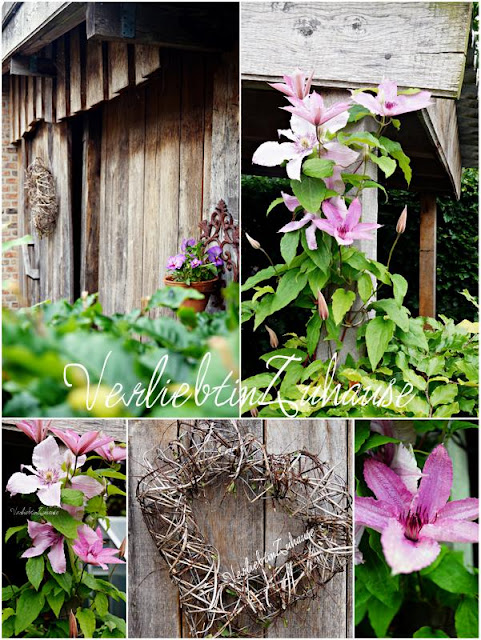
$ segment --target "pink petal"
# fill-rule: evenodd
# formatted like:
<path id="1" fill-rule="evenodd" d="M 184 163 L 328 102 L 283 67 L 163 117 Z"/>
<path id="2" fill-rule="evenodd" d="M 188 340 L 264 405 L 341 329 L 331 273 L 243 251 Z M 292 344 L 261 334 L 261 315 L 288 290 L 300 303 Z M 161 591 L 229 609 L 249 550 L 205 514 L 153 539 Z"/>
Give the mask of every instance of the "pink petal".
<path id="1" fill-rule="evenodd" d="M 375 114 L 382 115 L 383 113 L 380 102 L 372 95 L 367 93 L 362 92 L 352 96 L 352 100 L 357 103 L 363 106 L 371 112 Z"/>
<path id="2" fill-rule="evenodd" d="M 253 163 L 270 167 L 279 165 L 286 160 L 290 159 L 295 156 L 295 149 L 293 143 L 264 142 L 266 143 L 261 144 L 254 154 L 252 160 Z"/>
<path id="3" fill-rule="evenodd" d="M 397 115 L 423 109 L 433 104 L 430 93 L 426 91 L 422 91 L 412 95 L 399 95 L 396 99 L 396 105 L 392 110 L 385 109 L 390 115 Z"/>
<path id="4" fill-rule="evenodd" d="M 82 506 L 78 507 L 61 503 L 61 508 L 66 511 L 74 518 L 77 520 L 82 520 L 84 513 L 84 507 Z"/>
<path id="5" fill-rule="evenodd" d="M 303 218 L 297 221 L 293 221 L 287 224 L 280 229 L 279 228 L 279 232 L 283 232 L 283 233 L 297 230 L 303 227 L 315 217 L 313 213 L 307 213 Z"/>
<path id="6" fill-rule="evenodd" d="M 308 137 L 316 133 L 316 128 L 313 124 L 306 120 L 296 115 L 292 115 L 290 121 L 291 130 L 298 136 L 303 137 Z"/>
<path id="7" fill-rule="evenodd" d="M 355 519 L 356 525 L 363 525 L 371 528 L 377 531 L 382 532 L 387 526 L 391 517 L 396 515 L 394 511 L 387 503 L 375 500 L 374 498 L 368 497 L 355 497 Z"/>
<path id="8" fill-rule="evenodd" d="M 71 485 L 73 489 L 79 490 L 85 495 L 87 499 L 90 499 L 97 495 L 100 495 L 104 490 L 104 486 L 94 478 L 84 475 L 74 476 L 71 481 Z"/>
<path id="9" fill-rule="evenodd" d="M 74 431 L 70 429 L 62 430 L 55 427 L 50 427 L 50 431 L 56 436 L 68 447 L 75 452 L 77 443 L 80 437 Z"/>
<path id="10" fill-rule="evenodd" d="M 393 81 L 387 80 L 383 80 L 378 87 L 379 92 L 377 97 L 383 98 L 385 102 L 393 102 L 397 100 L 397 94 L 398 90 L 397 83 Z"/>
<path id="11" fill-rule="evenodd" d="M 391 469 L 401 478 L 405 485 L 412 494 L 416 493 L 419 479 L 422 475 L 420 469 L 418 468 L 416 459 L 411 445 L 407 446 L 400 444 L 395 446 L 393 459 L 390 465 Z"/>
<path id="12" fill-rule="evenodd" d="M 358 223 L 355 228 L 357 233 L 358 232 L 363 233 L 375 230 L 384 226 L 376 223 Z"/>
<path id="13" fill-rule="evenodd" d="M 423 470 L 423 476 L 420 482 L 417 498 L 417 508 L 422 509 L 428 521 L 433 521 L 438 511 L 446 505 L 450 495 L 453 477 L 452 461 L 443 445 L 439 445 L 431 452 L 426 461 Z"/>
<path id="14" fill-rule="evenodd" d="M 388 467 L 384 464 L 371 458 L 365 461 L 364 466 L 364 477 L 368 486 L 378 499 L 389 504 L 396 514 L 400 514 L 409 509 L 412 499 L 412 495 L 405 486 L 401 479 Z"/>
<path id="15" fill-rule="evenodd" d="M 440 551 L 440 546 L 436 541 L 430 538 L 424 537 L 415 542 L 406 538 L 404 534 L 404 528 L 396 519 L 391 519 L 388 525 L 381 536 L 381 541 L 385 557 L 388 564 L 391 567 L 393 575 L 400 574 L 408 574 L 422 569 L 430 565 L 436 558 Z"/>
<path id="16" fill-rule="evenodd" d="M 32 462 L 35 467 L 42 470 L 47 469 L 54 469 L 61 465 L 60 452 L 57 442 L 52 436 L 49 436 L 34 448 L 32 456 Z"/>
<path id="17" fill-rule="evenodd" d="M 311 152 L 308 151 L 298 155 L 294 158 L 287 162 L 286 169 L 287 174 L 290 179 L 295 180 L 300 180 L 301 168 L 303 158 Z"/>
<path id="18" fill-rule="evenodd" d="M 59 540 L 53 544 L 49 553 L 47 554 L 51 564 L 52 568 L 55 573 L 60 574 L 65 573 L 66 569 L 66 560 L 64 548 L 64 541 L 63 537 L 59 537 Z"/>
<path id="19" fill-rule="evenodd" d="M 27 475 L 20 472 L 15 472 L 10 478 L 5 489 L 12 495 L 21 494 L 29 494 L 35 492 L 40 485 L 38 478 L 34 475 Z"/>
<path id="20" fill-rule="evenodd" d="M 428 524 L 423 526 L 420 533 L 420 537 L 426 537 L 445 542 L 475 543 L 479 542 L 479 525 L 474 522 L 455 520 L 443 519 L 432 524 Z"/>
<path id="21" fill-rule="evenodd" d="M 34 521 L 28 521 L 28 526 L 27 524 L 29 536 L 34 539 L 40 536 L 44 536 L 50 534 L 55 534 L 55 530 L 51 524 L 47 523 L 38 523 Z"/>
<path id="22" fill-rule="evenodd" d="M 290 129 L 284 130 L 278 129 L 278 136 L 280 137 L 281 135 L 289 139 L 290 140 L 295 142 L 296 141 L 296 137 L 294 133 Z"/>
<path id="23" fill-rule="evenodd" d="M 451 520 L 457 519 L 462 520 L 473 520 L 478 518 L 479 514 L 479 500 L 476 498 L 468 498 L 449 502 L 438 512 L 438 519 L 443 518 L 447 518 Z"/>
<path id="24" fill-rule="evenodd" d="M 326 123 L 337 116 L 343 112 L 348 110 L 351 105 L 349 102 L 341 102 L 331 106 L 331 107 L 324 111 L 321 120 L 320 124 Z"/>
<path id="25" fill-rule="evenodd" d="M 334 166 L 332 176 L 323 179 L 327 188 L 336 191 L 340 194 L 343 194 L 345 191 L 345 185 L 342 179 L 341 171 L 341 167 L 337 166 Z"/>
<path id="26" fill-rule="evenodd" d="M 39 499 L 44 505 L 49 506 L 56 506 L 60 507 L 61 493 L 61 483 L 57 482 L 49 485 L 44 485 L 39 487 L 37 494 Z"/>
<path id="27" fill-rule="evenodd" d="M 354 230 L 360 219 L 362 211 L 361 203 L 359 199 L 355 198 L 351 203 L 347 212 L 345 220 L 346 225 L 348 226 L 350 230 Z M 356 231 L 361 231 L 361 229 L 356 228 Z"/>
<path id="28" fill-rule="evenodd" d="M 328 130 L 330 133 L 334 133 L 341 129 L 345 127 L 349 118 L 349 114 L 346 110 L 338 115 L 331 119 L 323 126 L 323 130 Z"/>
<path id="29" fill-rule="evenodd" d="M 306 230 L 306 238 L 309 249 L 313 250 L 317 250 L 318 246 L 317 247 L 316 232 L 316 225 L 312 223 L 309 226 Z"/>
<path id="30" fill-rule="evenodd" d="M 327 220 L 319 218 L 316 218 L 313 222 L 318 229 L 327 233 L 332 236 L 335 236 L 336 231 L 336 227 Z"/>
<path id="31" fill-rule="evenodd" d="M 335 161 L 338 166 L 347 167 L 355 162 L 359 155 L 359 153 L 351 149 L 346 146 L 336 142 L 329 142 L 322 145 L 326 151 L 322 156 L 323 159 Z"/>
<path id="32" fill-rule="evenodd" d="M 290 210 L 288 211 L 294 212 L 297 207 L 301 205 L 299 201 L 295 196 L 287 194 L 281 191 L 281 195 L 284 201 L 285 206 Z"/>
<path id="33" fill-rule="evenodd" d="M 79 454 L 86 453 L 94 442 L 98 439 L 99 431 L 93 431 L 91 432 L 87 432 L 82 434 L 77 444 L 77 450 Z"/>
<path id="34" fill-rule="evenodd" d="M 329 222 L 333 224 L 340 225 L 345 223 L 345 219 L 347 214 L 347 208 L 345 202 L 342 198 L 338 197 L 334 197 L 327 200 L 323 201 L 322 206 L 322 210 Z"/>

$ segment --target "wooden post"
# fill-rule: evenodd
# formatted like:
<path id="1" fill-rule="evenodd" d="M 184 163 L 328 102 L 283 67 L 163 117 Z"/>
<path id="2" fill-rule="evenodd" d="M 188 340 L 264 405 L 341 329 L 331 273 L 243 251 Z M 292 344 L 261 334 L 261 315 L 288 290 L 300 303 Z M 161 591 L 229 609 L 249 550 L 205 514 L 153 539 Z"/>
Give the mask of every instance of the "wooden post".
<path id="1" fill-rule="evenodd" d="M 436 221 L 437 217 L 436 198 L 434 194 L 423 193 L 421 197 L 420 226 L 420 245 L 419 268 L 419 316 L 435 317 L 436 311 Z"/>

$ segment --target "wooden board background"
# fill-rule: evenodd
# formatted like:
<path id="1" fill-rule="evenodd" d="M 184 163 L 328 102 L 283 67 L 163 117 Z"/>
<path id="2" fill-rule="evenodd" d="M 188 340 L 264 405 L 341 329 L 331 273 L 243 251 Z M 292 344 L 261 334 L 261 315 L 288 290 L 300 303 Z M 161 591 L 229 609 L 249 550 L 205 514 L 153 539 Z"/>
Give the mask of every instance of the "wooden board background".
<path id="1" fill-rule="evenodd" d="M 134 637 L 188 637 L 188 630 L 182 619 L 177 590 L 170 581 L 167 569 L 148 532 L 135 496 L 137 483 L 145 471 L 144 455 L 153 460 L 157 446 L 164 447 L 177 436 L 178 429 L 176 421 L 129 420 L 129 529 L 130 533 L 129 580 L 129 636 Z M 223 565 L 238 568 L 248 558 L 254 557 L 257 549 L 260 553 L 271 547 L 273 541 L 280 536 L 287 536 L 292 524 L 289 518 L 273 511 L 269 503 L 250 505 L 240 492 L 234 497 L 217 487 L 195 505 L 197 519 L 209 541 L 219 548 Z M 243 430 L 249 430 L 267 443 L 270 451 L 279 453 L 292 451 L 303 447 L 319 454 L 321 458 L 336 466 L 336 473 L 349 480 L 352 493 L 351 426 L 349 422 L 338 420 L 297 420 L 279 421 L 241 420 L 239 424 Z M 287 627 L 280 619 L 268 629 L 265 637 L 352 637 L 351 617 L 352 611 L 352 569 L 335 576 L 326 586 L 319 600 L 298 604 L 286 616 Z"/>

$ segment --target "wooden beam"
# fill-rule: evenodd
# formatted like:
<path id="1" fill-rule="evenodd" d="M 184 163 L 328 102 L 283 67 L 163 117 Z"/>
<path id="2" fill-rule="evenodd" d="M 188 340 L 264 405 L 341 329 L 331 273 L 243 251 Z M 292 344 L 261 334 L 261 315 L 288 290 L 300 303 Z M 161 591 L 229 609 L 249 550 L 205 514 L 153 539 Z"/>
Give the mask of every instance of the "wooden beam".
<path id="1" fill-rule="evenodd" d="M 2 32 L 3 64 L 4 71 L 8 70 L 7 62 L 11 56 L 20 51 L 24 56 L 34 53 L 78 25 L 85 19 L 86 2 L 48 2 L 23 2 L 4 27 Z"/>
<path id="2" fill-rule="evenodd" d="M 41 77 L 54 77 L 56 74 L 56 68 L 52 60 L 48 58 L 33 56 L 15 56 L 11 58 L 9 71 L 11 75 L 17 75 Z"/>
<path id="3" fill-rule="evenodd" d="M 132 44 L 159 45 L 185 49 L 209 51 L 219 51 L 232 48 L 237 38 L 238 7 L 237 3 L 222 2 L 210 3 L 169 3 L 163 2 L 143 3 L 93 2 L 87 4 L 87 38 L 105 41 L 120 41 Z"/>
<path id="4" fill-rule="evenodd" d="M 246 2 L 241 4 L 242 46 L 241 68 L 244 79 L 278 81 L 295 66 L 308 71 L 314 68 L 314 84 L 324 87 L 354 88 L 376 85 L 385 78 L 396 81 L 400 87 L 416 87 L 429 90 L 436 96 L 458 98 L 462 86 L 471 18 L 472 2 L 398 2 L 391 4 L 375 2 Z"/>
<path id="5" fill-rule="evenodd" d="M 436 198 L 434 194 L 423 193 L 421 197 L 420 224 L 420 245 L 419 268 L 419 315 L 425 317 L 435 317 L 436 313 L 436 241 L 437 215 Z"/>

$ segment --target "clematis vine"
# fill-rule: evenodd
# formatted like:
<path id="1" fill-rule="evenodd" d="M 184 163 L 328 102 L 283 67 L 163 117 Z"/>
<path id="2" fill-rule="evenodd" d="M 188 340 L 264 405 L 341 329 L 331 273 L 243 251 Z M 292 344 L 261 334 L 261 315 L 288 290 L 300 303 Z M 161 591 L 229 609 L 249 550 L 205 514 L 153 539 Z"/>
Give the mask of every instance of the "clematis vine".
<path id="1" fill-rule="evenodd" d="M 72 546 L 73 550 L 81 560 L 85 563 L 91 564 L 95 566 L 99 566 L 104 569 L 108 569 L 108 564 L 124 564 L 124 561 L 117 557 L 118 551 L 117 549 L 108 548 L 103 546 L 103 539 L 100 526 L 95 531 L 87 525 L 83 525 L 78 528 L 78 535 Z"/>
<path id="2" fill-rule="evenodd" d="M 56 435 L 70 450 L 74 455 L 79 456 L 94 450 L 96 448 L 107 444 L 113 440 L 113 438 L 106 436 L 102 436 L 99 431 L 93 431 L 87 432 L 81 435 L 70 429 L 62 430 L 51 426 L 50 431 Z"/>
<path id="3" fill-rule="evenodd" d="M 42 555 L 48 548 L 50 550 L 47 555 L 53 571 L 58 574 L 66 573 L 66 560 L 64 546 L 64 536 L 57 532 L 51 524 L 47 523 L 40 523 L 32 521 L 28 521 L 27 529 L 33 545 L 22 554 L 21 558 L 29 558 Z"/>
<path id="4" fill-rule="evenodd" d="M 360 200 L 356 197 L 347 208 L 345 200 L 339 197 L 335 197 L 322 202 L 322 210 L 327 219 L 319 219 L 316 223 L 317 227 L 335 238 L 339 245 L 351 245 L 355 239 L 372 239 L 371 232 L 383 226 L 376 223 L 359 223 L 362 211 Z"/>
<path id="5" fill-rule="evenodd" d="M 48 433 L 50 422 L 46 423 L 41 420 L 24 420 L 16 423 L 17 428 L 19 429 L 26 435 L 31 439 L 38 444 L 46 438 Z"/>
<path id="6" fill-rule="evenodd" d="M 95 450 L 96 453 L 106 460 L 110 462 L 119 462 L 126 459 L 127 455 L 127 451 L 125 447 L 116 446 L 114 442 L 110 442 L 109 444 L 103 446 L 96 449 Z"/>
<path id="7" fill-rule="evenodd" d="M 388 466 L 372 458 L 366 460 L 364 466 L 364 479 L 376 498 L 356 497 L 356 525 L 369 527 L 381 533 L 381 543 L 386 560 L 393 574 L 406 574 L 418 571 L 430 565 L 436 558 L 440 551 L 439 541 L 473 543 L 478 542 L 479 532 L 478 524 L 472 521 L 478 518 L 479 508 L 478 499 L 470 498 L 449 502 L 453 476 L 452 462 L 444 446 L 439 444 L 426 459 L 419 486 L 415 492 L 410 491 L 400 477 Z"/>
<path id="8" fill-rule="evenodd" d="M 353 92 L 352 100 L 368 109 L 371 113 L 385 117 L 391 117 L 418 110 L 425 108 L 432 104 L 431 100 L 431 94 L 427 91 L 421 91 L 408 95 L 399 94 L 396 82 L 385 80 L 379 84 L 376 96 L 363 92 Z"/>
<path id="9" fill-rule="evenodd" d="M 287 97 L 292 106 L 282 107 L 281 108 L 294 114 L 316 126 L 316 127 L 325 124 L 340 114 L 348 110 L 351 105 L 349 101 L 336 103 L 330 107 L 326 109 L 323 98 L 318 93 L 314 91 L 301 100 L 296 97 Z"/>
<path id="10" fill-rule="evenodd" d="M 287 75 L 283 75 L 284 83 L 269 83 L 270 86 L 290 97 L 296 98 L 301 100 L 309 94 L 314 72 L 314 70 L 309 77 L 305 73 L 297 67 L 291 76 Z"/>

